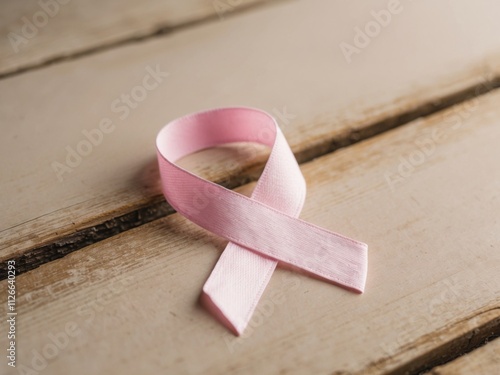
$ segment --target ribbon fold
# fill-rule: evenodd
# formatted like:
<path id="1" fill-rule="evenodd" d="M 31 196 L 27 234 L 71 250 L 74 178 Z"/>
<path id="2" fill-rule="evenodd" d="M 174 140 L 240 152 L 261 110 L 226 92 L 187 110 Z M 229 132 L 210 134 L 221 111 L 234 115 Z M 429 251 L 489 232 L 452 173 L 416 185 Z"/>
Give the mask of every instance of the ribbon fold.
<path id="1" fill-rule="evenodd" d="M 237 335 L 241 335 L 249 322 L 260 298 L 279 261 L 295 266 L 349 290 L 362 293 L 365 286 L 367 271 L 367 245 L 298 219 L 306 194 L 305 181 L 296 160 L 274 118 L 265 112 L 250 108 L 237 107 L 211 110 L 182 117 L 169 123 L 159 133 L 156 141 L 163 194 L 171 206 L 182 215 L 203 228 L 230 241 L 203 287 L 202 300 L 206 306 L 217 318 Z M 174 164 L 177 160 L 196 151 L 232 142 L 255 142 L 271 147 L 269 159 L 251 197 L 247 197 L 201 178 Z"/>

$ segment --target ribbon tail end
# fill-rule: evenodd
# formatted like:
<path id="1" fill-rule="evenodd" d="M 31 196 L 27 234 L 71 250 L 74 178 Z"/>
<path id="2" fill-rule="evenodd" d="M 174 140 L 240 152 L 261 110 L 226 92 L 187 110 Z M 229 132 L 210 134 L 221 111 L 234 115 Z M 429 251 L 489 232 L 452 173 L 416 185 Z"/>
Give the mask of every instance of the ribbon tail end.
<path id="1" fill-rule="evenodd" d="M 366 245 L 365 244 L 362 253 L 362 260 L 360 266 L 360 273 L 358 277 L 358 281 L 353 289 L 356 293 L 363 294 L 365 290 L 367 278 L 368 270 L 368 246 Z"/>
<path id="2" fill-rule="evenodd" d="M 212 299 L 208 293 L 204 290 L 201 294 L 200 298 L 200 302 L 217 320 L 231 331 L 234 335 L 238 336 L 242 335 L 246 326 L 239 325 L 232 322 L 228 316 L 216 302 Z"/>

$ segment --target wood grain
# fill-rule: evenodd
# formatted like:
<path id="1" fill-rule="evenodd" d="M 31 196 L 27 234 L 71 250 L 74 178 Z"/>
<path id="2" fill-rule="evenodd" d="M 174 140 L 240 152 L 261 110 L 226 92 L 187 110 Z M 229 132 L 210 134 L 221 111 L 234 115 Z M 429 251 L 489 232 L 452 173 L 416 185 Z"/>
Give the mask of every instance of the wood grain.
<path id="1" fill-rule="evenodd" d="M 475 374 L 479 375 L 496 374 L 500 373 L 500 339 L 496 339 L 492 341 L 474 351 L 455 360 L 445 365 L 437 367 L 430 372 L 429 375 L 464 375 Z"/>
<path id="2" fill-rule="evenodd" d="M 497 13 L 500 3 L 461 1 L 438 5 L 430 1 L 407 2 L 384 30 L 348 64 L 339 46 L 343 42 L 354 43 L 355 29 L 373 22 L 371 11 L 380 11 L 388 5 L 385 1 L 362 3 L 324 1 L 287 2 L 246 12 L 226 20 L 192 27 L 173 34 L 48 67 L 0 81 L 0 119 L 2 126 L 0 169 L 2 173 L 0 207 L 3 214 L 0 220 L 0 260 L 27 257 L 35 266 L 71 251 L 75 243 L 83 246 L 110 233 L 119 232 L 126 214 L 137 218 L 144 211 L 154 211 L 151 217 L 169 208 L 155 206 L 162 200 L 158 187 L 154 143 L 156 133 L 167 121 L 190 112 L 217 106 L 240 105 L 259 107 L 276 115 L 299 161 L 305 161 L 386 130 L 470 95 L 489 90 L 495 84 L 500 64 Z M 218 166 L 207 171 L 209 178 L 229 185 L 251 180 L 265 161 L 265 154 L 235 149 L 217 153 L 214 159 L 203 157 L 207 164 Z M 113 131 L 103 135 L 102 141 L 58 179 L 52 163 L 66 163 L 69 154 L 87 139 L 83 132 L 92 132 L 110 120 Z M 155 89 L 147 92 L 147 98 L 126 112 L 112 110 L 113 103 L 137 89 L 148 75 L 148 69 L 168 72 Z"/>
<path id="3" fill-rule="evenodd" d="M 148 36 L 169 32 L 178 27 L 209 18 L 223 20 L 236 11 L 244 9 L 250 5 L 259 3 L 265 0 L 187 0 L 182 1 L 168 0 L 125 1 L 113 0 L 100 1 L 70 0 L 53 0 L 31 1 L 4 0 L 0 6 L 0 34 L 5 37 L 0 38 L 0 76 L 26 70 L 40 65 L 83 54 L 128 41 L 136 41 Z"/>
<path id="4" fill-rule="evenodd" d="M 308 185 L 308 194 L 301 218 L 369 243 L 369 273 L 366 294 L 356 295 L 298 272 L 279 268 L 273 276 L 247 332 L 241 339 L 234 337 L 199 306 L 198 299 L 201 288 L 224 246 L 224 242 L 175 214 L 88 247 L 18 277 L 19 305 L 18 323 L 23 327 L 18 346 L 18 365 L 29 366 L 36 352 L 42 353 L 55 336 L 66 344 L 43 367 L 53 374 L 155 373 L 308 374 L 413 374 L 451 355 L 448 351 L 500 332 L 500 281 L 497 274 L 500 264 L 500 196 L 500 172 L 498 168 L 500 132 L 500 91 L 495 92 L 320 158 L 302 166 Z M 5 280 L 0 283 L 0 294 L 5 295 L 7 285 Z M 240 189 L 248 194 L 252 185 Z"/>

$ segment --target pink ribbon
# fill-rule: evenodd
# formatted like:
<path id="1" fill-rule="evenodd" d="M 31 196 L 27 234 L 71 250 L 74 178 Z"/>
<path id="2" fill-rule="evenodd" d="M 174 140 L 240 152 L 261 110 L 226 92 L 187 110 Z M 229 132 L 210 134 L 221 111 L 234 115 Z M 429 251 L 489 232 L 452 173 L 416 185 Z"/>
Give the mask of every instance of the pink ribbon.
<path id="1" fill-rule="evenodd" d="M 198 225 L 230 241 L 221 256 L 203 288 L 202 301 L 212 313 L 237 335 L 241 335 L 249 321 L 278 261 L 292 265 L 349 290 L 362 293 L 365 285 L 367 272 L 367 245 L 311 224 L 297 218 L 302 208 L 306 192 L 305 181 L 295 158 L 275 120 L 265 112 L 249 108 L 222 108 L 193 114 L 173 121 L 164 127 L 157 136 L 158 159 L 163 192 L 170 205 L 182 215 Z M 250 198 L 203 179 L 176 165 L 178 159 L 199 150 L 231 142 L 255 142 L 269 146 L 272 150 L 267 164 Z"/>

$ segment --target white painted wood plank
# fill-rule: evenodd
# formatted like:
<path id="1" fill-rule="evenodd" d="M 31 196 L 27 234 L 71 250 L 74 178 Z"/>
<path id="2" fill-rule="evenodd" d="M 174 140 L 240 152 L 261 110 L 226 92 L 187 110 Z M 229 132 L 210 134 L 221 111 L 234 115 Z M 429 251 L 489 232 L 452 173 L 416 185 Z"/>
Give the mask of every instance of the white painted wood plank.
<path id="1" fill-rule="evenodd" d="M 127 40 L 140 38 L 162 30 L 166 30 L 207 18 L 224 19 L 236 10 L 240 10 L 264 0 L 187 0 L 182 1 L 168 0 L 122 1 L 118 0 L 91 1 L 87 0 L 3 0 L 0 5 L 0 75 L 14 72 L 46 63 L 58 58 L 70 56 Z"/>

